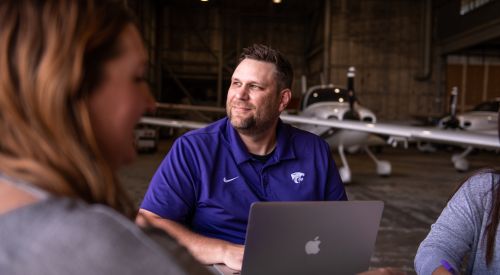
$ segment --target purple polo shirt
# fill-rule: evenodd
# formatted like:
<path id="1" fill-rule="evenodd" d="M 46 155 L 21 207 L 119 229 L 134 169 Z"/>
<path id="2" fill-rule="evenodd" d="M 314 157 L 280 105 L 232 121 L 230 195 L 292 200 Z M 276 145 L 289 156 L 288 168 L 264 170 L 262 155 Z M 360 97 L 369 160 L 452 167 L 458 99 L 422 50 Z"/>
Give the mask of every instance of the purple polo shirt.
<path id="1" fill-rule="evenodd" d="M 140 208 L 148 210 L 162 217 L 182 223 L 195 232 L 205 236 L 221 239 L 240 244 L 244 244 L 249 211 L 251 204 L 257 201 L 302 201 L 325 200 L 347 200 L 346 193 L 326 142 L 318 136 L 291 126 L 280 121 L 277 127 L 277 146 L 273 154 L 265 163 L 252 158 L 235 129 L 231 125 L 228 119 L 224 118 L 202 129 L 191 131 L 178 138 L 154 175 Z"/>

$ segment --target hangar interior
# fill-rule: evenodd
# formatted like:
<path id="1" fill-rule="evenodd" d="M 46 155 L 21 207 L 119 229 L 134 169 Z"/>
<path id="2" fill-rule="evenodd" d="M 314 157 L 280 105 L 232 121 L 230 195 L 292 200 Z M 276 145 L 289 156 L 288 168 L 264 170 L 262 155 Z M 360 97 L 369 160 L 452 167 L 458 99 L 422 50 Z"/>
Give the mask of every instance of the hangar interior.
<path id="1" fill-rule="evenodd" d="M 441 116 L 447 112 L 451 86 L 459 87 L 459 111 L 467 110 L 482 101 L 500 96 L 500 79 L 494 76 L 500 74 L 500 18 L 500 5 L 499 1 L 449 0 L 402 1 L 285 0 L 277 4 L 270 0 L 243 1 L 239 0 L 149 0 L 139 1 L 129 0 L 128 4 L 137 14 L 150 54 L 150 77 L 154 94 L 160 102 L 188 103 L 206 105 L 223 106 L 230 77 L 242 48 L 255 43 L 268 44 L 280 50 L 290 59 L 295 71 L 293 91 L 295 103 L 300 100 L 303 75 L 308 87 L 325 83 L 345 85 L 347 68 L 353 65 L 356 69 L 355 89 L 361 102 L 376 113 L 383 120 L 409 120 L 415 117 Z"/>
<path id="2" fill-rule="evenodd" d="M 355 89 L 362 104 L 372 110 L 380 121 L 428 121 L 448 113 L 450 90 L 455 86 L 459 88 L 458 111 L 465 111 L 483 101 L 500 96 L 500 0 L 364 0 L 282 0 L 280 4 L 269 0 L 127 0 L 127 5 L 136 12 L 150 56 L 149 76 L 153 93 L 159 102 L 217 106 L 223 108 L 230 79 L 242 48 L 255 43 L 267 44 L 278 49 L 290 59 L 295 71 L 291 109 L 298 108 L 303 88 L 321 84 L 332 83 L 345 86 L 347 69 L 352 66 L 356 67 Z M 365 154 L 349 155 L 355 179 L 346 187 L 350 199 L 384 200 L 385 208 L 371 267 L 392 266 L 414 275 L 413 259 L 419 244 L 459 183 L 476 169 L 498 165 L 498 153 L 487 151 L 477 151 L 472 154 L 470 172 L 458 173 L 450 164 L 449 159 L 458 149 L 448 147 L 433 153 L 422 153 L 413 148 L 407 149 L 384 147 L 380 157 L 393 163 L 393 174 L 389 177 L 378 177 Z M 120 177 L 139 203 L 156 168 L 169 149 L 175 135 L 161 141 L 155 154 L 141 154 L 135 164 L 120 172 Z M 338 156 L 333 154 L 338 164 Z"/>

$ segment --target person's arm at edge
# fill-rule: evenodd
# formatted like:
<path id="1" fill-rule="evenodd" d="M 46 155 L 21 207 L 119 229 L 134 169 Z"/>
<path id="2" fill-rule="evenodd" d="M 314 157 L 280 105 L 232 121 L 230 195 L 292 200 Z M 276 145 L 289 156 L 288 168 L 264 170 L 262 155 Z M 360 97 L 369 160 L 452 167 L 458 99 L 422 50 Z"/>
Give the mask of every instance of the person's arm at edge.
<path id="1" fill-rule="evenodd" d="M 197 260 L 204 264 L 210 264 L 223 263 L 230 268 L 237 270 L 241 270 L 244 249 L 243 245 L 234 244 L 227 241 L 203 236 L 193 232 L 178 222 L 163 218 L 154 213 L 141 208 L 135 222 L 140 226 L 149 223 L 159 228 L 164 230 L 177 240 L 180 244 L 184 245 Z"/>
<path id="2" fill-rule="evenodd" d="M 451 273 L 446 269 L 443 267 L 441 266 L 437 268 L 432 272 L 432 275 L 450 275 L 453 273 Z"/>
<path id="3" fill-rule="evenodd" d="M 165 231 L 186 248 L 199 261 L 204 264 L 223 263 L 236 270 L 241 269 L 243 253 L 243 246 L 234 244 L 223 240 L 206 237 L 196 233 L 184 226 L 182 222 L 195 205 L 195 187 L 193 183 L 198 181 L 196 177 L 199 173 L 195 155 L 195 151 L 184 135 L 177 139 L 169 152 L 156 171 L 147 190 L 141 205 L 136 221 L 137 225 L 152 225 Z"/>
<path id="4" fill-rule="evenodd" d="M 432 225 L 429 233 L 419 246 L 415 258 L 415 271 L 419 274 L 451 274 L 438 262 L 445 259 L 453 269 L 459 270 L 461 260 L 471 248 L 474 236 L 479 234 L 481 219 L 484 210 L 483 205 L 483 198 L 489 191 L 491 187 L 491 181 L 487 180 L 490 177 L 478 174 L 473 176 L 466 181 L 454 195 L 448 203 L 434 224 Z"/>

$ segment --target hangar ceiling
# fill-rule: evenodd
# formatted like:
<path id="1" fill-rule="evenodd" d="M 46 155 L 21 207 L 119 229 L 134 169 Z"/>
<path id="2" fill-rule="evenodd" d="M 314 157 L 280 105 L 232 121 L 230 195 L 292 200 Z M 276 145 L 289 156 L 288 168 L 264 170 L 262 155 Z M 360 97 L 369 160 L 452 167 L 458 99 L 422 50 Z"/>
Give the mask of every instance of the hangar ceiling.
<path id="1" fill-rule="evenodd" d="M 434 0 L 435 27 L 436 39 L 439 47 L 442 54 L 448 54 L 453 53 L 496 56 L 500 56 L 500 19 L 498 15 L 500 14 L 500 1 L 494 0 L 479 1 L 467 0 L 460 1 L 442 0 Z M 463 12 L 465 6 L 468 12 Z"/>

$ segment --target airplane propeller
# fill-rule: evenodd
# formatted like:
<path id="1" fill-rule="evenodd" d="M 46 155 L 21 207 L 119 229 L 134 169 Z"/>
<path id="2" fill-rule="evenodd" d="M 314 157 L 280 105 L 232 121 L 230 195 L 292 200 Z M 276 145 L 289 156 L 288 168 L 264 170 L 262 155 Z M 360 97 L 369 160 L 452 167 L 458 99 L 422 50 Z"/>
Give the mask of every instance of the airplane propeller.
<path id="1" fill-rule="evenodd" d="M 450 102 L 450 114 L 449 119 L 443 122 L 443 128 L 446 129 L 456 129 L 465 130 L 460 126 L 460 122 L 456 114 L 457 105 L 458 91 L 458 87 L 454 86 L 452 89 L 451 93 Z"/>
<path id="2" fill-rule="evenodd" d="M 358 112 L 355 109 L 355 104 L 357 100 L 355 93 L 354 87 L 355 67 L 352 66 L 348 68 L 347 77 L 347 86 L 349 105 L 349 110 L 344 114 L 343 119 L 350 120 L 360 120 L 360 116 Z"/>
<path id="3" fill-rule="evenodd" d="M 442 129 L 457 130 L 466 130 L 460 125 L 460 121 L 457 117 L 457 111 L 458 87 L 454 86 L 452 89 L 450 99 L 450 114 L 448 119 L 443 120 L 442 125 Z M 473 146 L 468 146 L 462 153 L 452 154 L 451 160 L 456 170 L 461 172 L 469 170 L 469 163 L 466 158 L 473 150 Z"/>
<path id="4" fill-rule="evenodd" d="M 343 115 L 343 120 L 354 120 L 358 121 L 362 120 L 361 116 L 356 107 L 358 101 L 355 92 L 354 85 L 355 71 L 355 67 L 352 66 L 348 68 L 347 77 L 347 92 L 348 96 L 349 108 Z M 351 147 L 362 147 L 362 148 L 374 162 L 376 164 L 376 168 L 377 174 L 383 176 L 387 176 L 391 174 L 392 168 L 391 164 L 388 161 L 380 160 L 375 156 L 367 144 L 360 144 Z M 345 156 L 344 150 L 347 149 L 342 142 L 337 147 L 340 158 L 341 158 L 342 166 L 339 167 L 339 173 L 344 183 L 349 183 L 351 180 L 351 171 Z M 334 131 L 330 129 L 329 133 L 333 133 Z"/>

